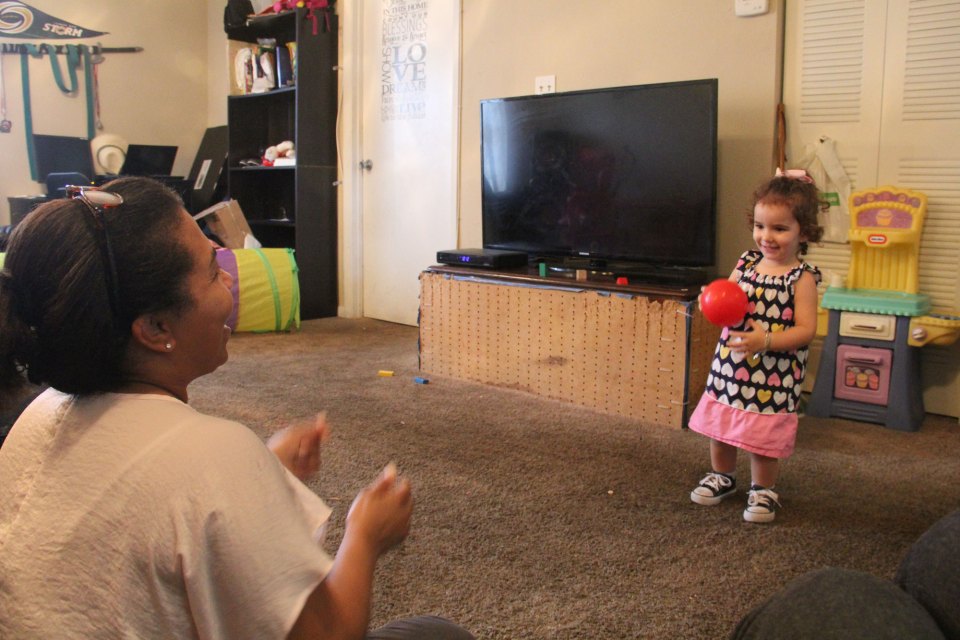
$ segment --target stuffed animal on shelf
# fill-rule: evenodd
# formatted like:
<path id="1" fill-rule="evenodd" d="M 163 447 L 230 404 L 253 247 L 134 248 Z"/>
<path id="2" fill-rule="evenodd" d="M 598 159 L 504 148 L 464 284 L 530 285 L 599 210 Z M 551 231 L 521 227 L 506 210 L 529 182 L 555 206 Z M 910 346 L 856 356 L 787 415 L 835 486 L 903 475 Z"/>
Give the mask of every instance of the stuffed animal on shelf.
<path id="1" fill-rule="evenodd" d="M 317 35 L 317 20 L 314 9 L 328 9 L 333 5 L 333 0 L 277 0 L 273 5 L 273 10 L 276 14 L 286 10 L 294 10 L 298 8 L 308 8 L 307 18 L 312 21 L 312 31 L 313 35 Z M 325 19 L 327 31 L 330 31 L 330 23 L 329 12 L 325 12 Z"/>
<path id="2" fill-rule="evenodd" d="M 287 140 L 275 145 L 268 147 L 264 152 L 261 165 L 265 166 L 294 166 L 296 157 L 295 146 L 292 141 Z"/>
<path id="3" fill-rule="evenodd" d="M 285 10 L 293 10 L 297 8 L 298 0 L 279 0 L 273 4 L 273 11 L 276 13 L 280 13 Z"/>
<path id="4" fill-rule="evenodd" d="M 306 8 L 312 10 L 318 8 L 324 9 L 329 7 L 332 3 L 328 0 L 279 0 L 273 3 L 273 12 L 279 13 L 285 10 L 293 10 L 297 8 Z"/>

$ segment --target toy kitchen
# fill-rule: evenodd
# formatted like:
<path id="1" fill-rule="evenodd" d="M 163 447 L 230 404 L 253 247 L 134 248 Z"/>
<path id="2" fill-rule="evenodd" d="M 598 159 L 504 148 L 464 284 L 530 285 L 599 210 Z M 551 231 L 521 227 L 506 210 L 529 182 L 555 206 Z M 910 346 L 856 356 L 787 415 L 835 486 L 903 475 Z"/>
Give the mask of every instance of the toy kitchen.
<path id="1" fill-rule="evenodd" d="M 904 431 L 917 431 L 924 417 L 923 394 L 920 366 L 921 348 L 929 344 L 950 345 L 960 336 L 960 315 L 931 313 L 930 297 L 918 292 L 920 239 L 926 211 L 927 197 L 919 192 L 887 186 L 852 193 L 850 197 L 851 227 L 849 233 L 851 261 L 845 286 L 828 286 L 819 304 L 829 315 L 815 384 L 805 412 L 810 416 L 838 417 L 880 424 L 888 428 Z"/>

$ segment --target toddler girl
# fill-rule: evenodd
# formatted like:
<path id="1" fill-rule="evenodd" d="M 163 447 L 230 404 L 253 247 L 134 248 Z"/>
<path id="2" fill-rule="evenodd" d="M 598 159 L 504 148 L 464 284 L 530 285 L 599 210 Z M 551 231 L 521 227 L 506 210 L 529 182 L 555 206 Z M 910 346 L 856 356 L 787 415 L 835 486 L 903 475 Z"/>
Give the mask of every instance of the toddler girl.
<path id="1" fill-rule="evenodd" d="M 810 242 L 818 242 L 824 230 L 817 223 L 818 212 L 826 209 L 813 182 L 802 169 L 778 173 L 754 192 L 752 209 L 748 216 L 757 248 L 743 253 L 729 279 L 737 283 L 748 296 L 748 313 L 739 325 L 722 330 L 704 393 L 689 421 L 689 428 L 710 438 L 711 470 L 690 493 L 692 502 L 713 507 L 736 492 L 736 465 L 738 448 L 750 452 L 751 484 L 743 519 L 750 522 L 772 522 L 780 501 L 774 490 L 779 470 L 779 459 L 788 457 L 793 451 L 798 421 L 796 413 L 808 356 L 808 346 L 815 334 L 817 318 L 817 284 L 821 278 L 818 269 L 800 260 Z"/>

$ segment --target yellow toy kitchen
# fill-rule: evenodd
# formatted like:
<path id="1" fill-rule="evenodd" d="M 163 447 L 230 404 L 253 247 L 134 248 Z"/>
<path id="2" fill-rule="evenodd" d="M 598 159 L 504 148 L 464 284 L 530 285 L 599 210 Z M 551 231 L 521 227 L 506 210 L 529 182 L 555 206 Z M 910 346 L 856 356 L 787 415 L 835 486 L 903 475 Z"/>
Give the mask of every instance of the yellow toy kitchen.
<path id="1" fill-rule="evenodd" d="M 888 428 L 904 431 L 918 431 L 924 415 L 920 367 L 920 349 L 927 344 L 950 345 L 960 336 L 960 316 L 931 313 L 930 297 L 918 292 L 920 240 L 928 201 L 924 193 L 890 186 L 852 192 L 849 198 L 851 261 L 845 286 L 829 286 L 822 296 L 821 307 L 828 312 L 828 324 L 815 384 L 807 407 L 808 416 L 839 417 L 880 424 Z"/>

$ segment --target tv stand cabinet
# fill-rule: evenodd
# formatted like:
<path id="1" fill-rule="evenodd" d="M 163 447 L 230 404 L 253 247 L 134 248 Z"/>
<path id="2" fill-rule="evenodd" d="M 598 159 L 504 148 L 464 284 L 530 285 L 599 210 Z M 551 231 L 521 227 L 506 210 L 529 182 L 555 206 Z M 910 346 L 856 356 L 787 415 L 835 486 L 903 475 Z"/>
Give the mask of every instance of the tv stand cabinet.
<path id="1" fill-rule="evenodd" d="M 541 277 L 529 269 L 494 271 L 472 268 L 434 266 L 421 273 L 420 324 L 420 365 L 423 372 L 516 389 L 661 426 L 685 428 L 688 415 L 702 393 L 720 330 L 704 320 L 696 302 L 700 287 L 661 285 L 620 285 L 604 280 L 578 281 L 562 277 Z"/>

